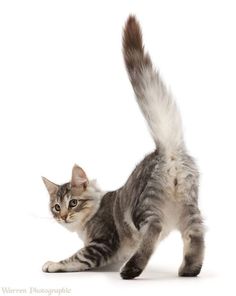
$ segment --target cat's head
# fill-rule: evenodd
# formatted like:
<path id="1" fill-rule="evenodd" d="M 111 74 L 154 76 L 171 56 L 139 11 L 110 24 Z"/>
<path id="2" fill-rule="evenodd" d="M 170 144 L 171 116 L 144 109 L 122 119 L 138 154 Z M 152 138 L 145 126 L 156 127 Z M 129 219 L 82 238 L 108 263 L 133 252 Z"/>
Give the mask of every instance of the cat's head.
<path id="1" fill-rule="evenodd" d="M 99 204 L 99 189 L 95 186 L 93 181 L 90 183 L 83 169 L 77 165 L 75 165 L 72 170 L 72 174 L 71 181 L 62 185 L 58 185 L 50 181 L 44 177 L 43 178 L 44 183 L 49 193 L 50 197 L 50 202 L 49 206 L 52 214 L 55 220 L 67 228 L 72 231 L 76 231 L 75 226 L 82 225 L 95 213 L 98 208 Z"/>

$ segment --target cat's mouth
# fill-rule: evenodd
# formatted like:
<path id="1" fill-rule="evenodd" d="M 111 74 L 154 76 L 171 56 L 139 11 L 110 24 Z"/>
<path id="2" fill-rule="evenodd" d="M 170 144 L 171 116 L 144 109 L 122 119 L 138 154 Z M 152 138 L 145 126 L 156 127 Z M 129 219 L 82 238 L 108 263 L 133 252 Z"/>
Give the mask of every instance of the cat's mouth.
<path id="1" fill-rule="evenodd" d="M 58 220 L 59 223 L 66 224 L 71 224 L 75 222 L 75 221 L 61 220 L 62 219 Z"/>
<path id="2" fill-rule="evenodd" d="M 70 221 L 66 220 L 62 222 L 66 223 L 64 224 L 71 224 L 75 222 L 75 221 L 68 220 Z"/>
<path id="3" fill-rule="evenodd" d="M 58 218 L 57 217 L 57 222 L 61 224 L 67 225 L 72 224 L 74 224 L 78 222 L 78 218 L 76 217 L 67 217 L 66 219 Z"/>
<path id="4" fill-rule="evenodd" d="M 76 220 L 62 220 L 61 222 L 65 224 L 72 224 L 76 223 Z"/>

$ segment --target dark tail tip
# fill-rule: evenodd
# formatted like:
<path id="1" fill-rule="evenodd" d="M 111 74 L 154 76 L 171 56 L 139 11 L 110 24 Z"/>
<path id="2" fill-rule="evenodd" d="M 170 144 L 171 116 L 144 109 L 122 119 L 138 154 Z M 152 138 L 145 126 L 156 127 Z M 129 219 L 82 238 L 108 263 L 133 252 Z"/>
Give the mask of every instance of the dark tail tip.
<path id="1" fill-rule="evenodd" d="M 135 72 L 136 73 L 141 72 L 142 68 L 143 67 L 148 65 L 151 66 L 151 61 L 148 54 L 145 54 L 144 49 L 142 38 L 142 34 L 141 29 L 139 23 L 134 15 L 130 15 L 126 21 L 123 33 L 123 53 L 126 66 L 127 69 L 132 80 L 132 77 Z"/>
<path id="2" fill-rule="evenodd" d="M 130 15 L 127 20 L 124 28 L 123 37 L 123 47 L 124 53 L 129 52 L 133 50 L 140 51 L 138 52 L 143 52 L 142 37 L 141 29 L 139 23 L 134 15 Z"/>

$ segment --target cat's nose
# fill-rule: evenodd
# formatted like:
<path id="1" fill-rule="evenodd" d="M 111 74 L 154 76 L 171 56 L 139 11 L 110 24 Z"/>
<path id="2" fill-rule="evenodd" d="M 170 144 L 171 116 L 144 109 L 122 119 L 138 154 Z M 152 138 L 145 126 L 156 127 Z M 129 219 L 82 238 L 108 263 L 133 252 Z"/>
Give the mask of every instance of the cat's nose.
<path id="1" fill-rule="evenodd" d="M 61 218 L 62 220 L 66 221 L 67 217 L 67 215 L 62 215 Z"/>

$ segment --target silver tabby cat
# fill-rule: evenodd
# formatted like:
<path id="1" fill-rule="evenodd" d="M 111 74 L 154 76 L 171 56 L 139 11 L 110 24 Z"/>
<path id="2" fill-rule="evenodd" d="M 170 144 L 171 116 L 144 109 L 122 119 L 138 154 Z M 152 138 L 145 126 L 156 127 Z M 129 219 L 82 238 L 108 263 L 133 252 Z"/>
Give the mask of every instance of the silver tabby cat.
<path id="1" fill-rule="evenodd" d="M 50 195 L 50 209 L 55 219 L 69 230 L 77 232 L 84 242 L 84 247 L 67 259 L 57 262 L 46 262 L 43 266 L 43 272 L 69 272 L 82 271 L 101 267 L 113 263 L 122 263 L 121 275 L 122 279 L 133 279 L 141 274 L 148 262 L 155 248 L 155 245 L 175 229 L 180 231 L 183 239 L 184 247 L 183 262 L 179 269 L 179 276 L 198 276 L 202 266 L 204 253 L 204 230 L 202 218 L 198 206 L 198 190 L 199 174 L 193 159 L 187 154 L 183 138 L 180 115 L 173 99 L 154 67 L 149 56 L 144 50 L 140 26 L 135 17 L 130 15 L 125 25 L 123 36 L 123 51 L 126 67 L 140 108 L 147 122 L 156 145 L 156 150 L 141 161 L 134 170 L 123 187 L 115 191 L 104 193 L 99 189 L 94 181 L 89 181 L 83 169 L 76 165 L 73 167 L 71 182 L 59 186 L 44 178 L 43 179 Z"/>

